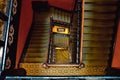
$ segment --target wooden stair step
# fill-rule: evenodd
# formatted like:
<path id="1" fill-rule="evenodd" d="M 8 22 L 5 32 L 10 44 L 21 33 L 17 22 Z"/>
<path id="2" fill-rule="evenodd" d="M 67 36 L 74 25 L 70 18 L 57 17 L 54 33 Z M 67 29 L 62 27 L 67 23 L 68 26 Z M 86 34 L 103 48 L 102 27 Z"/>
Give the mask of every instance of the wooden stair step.
<path id="1" fill-rule="evenodd" d="M 34 41 L 39 42 L 44 42 L 42 43 L 47 42 L 48 42 L 49 39 L 45 37 L 41 38 L 43 37 L 39 38 L 35 37 L 36 38 L 30 38 L 33 39 L 29 42 L 36 42 Z"/>
<path id="2" fill-rule="evenodd" d="M 93 33 L 96 34 L 94 33 L 99 34 L 112 34 L 113 32 L 113 28 L 108 28 L 104 27 L 106 28 L 100 27 L 84 27 L 84 33 L 90 33 L 88 34 L 92 33 L 91 34 Z"/>
<path id="3" fill-rule="evenodd" d="M 43 40 L 45 39 L 41 40 L 42 39 L 38 40 L 40 39 L 35 39 L 29 42 L 32 44 L 43 44 L 48 42 L 50 40 L 45 40 L 47 39 Z"/>
<path id="4" fill-rule="evenodd" d="M 40 23 L 44 24 L 47 23 L 45 22 L 50 23 L 50 20 L 48 19 L 41 19 L 43 20 L 39 19 L 36 19 L 34 22 L 34 24 L 38 24 L 39 26 Z M 42 18 L 44 18 L 43 16 Z"/>
<path id="5" fill-rule="evenodd" d="M 112 40 L 112 36 L 104 34 L 105 35 L 99 34 L 84 34 L 83 38 L 84 37 L 83 39 L 85 40 L 89 40 L 102 41 L 108 41 Z"/>
<path id="6" fill-rule="evenodd" d="M 96 62 L 98 61 L 94 62 L 96 61 L 90 62 L 86 62 L 85 60 L 84 64 L 85 62 L 85 68 L 82 68 L 80 69 L 76 67 L 70 66 L 65 66 L 65 65 L 61 67 L 57 66 L 55 67 L 51 67 L 47 69 L 46 70 L 43 66 L 43 63 L 20 63 L 19 67 L 20 65 L 20 67 L 25 69 L 27 71 L 27 75 L 30 76 L 30 75 L 35 76 L 47 76 L 45 75 L 50 76 L 81 76 L 85 75 L 89 76 L 87 75 L 93 75 L 91 76 L 96 75 L 105 75 L 105 71 L 107 67 L 107 62 Z"/>
<path id="7" fill-rule="evenodd" d="M 42 32 L 49 31 L 50 27 L 49 29 L 49 25 L 48 27 L 41 26 L 39 27 L 35 26 L 34 27 L 33 32 L 37 31 L 40 32 L 44 31 Z M 39 28 L 41 27 L 42 27 L 43 28 Z"/>
<path id="8" fill-rule="evenodd" d="M 35 57 L 37 58 L 24 58 L 24 62 L 26 62 L 33 63 L 31 62 L 35 63 L 39 63 L 46 62 L 46 58 L 41 58 L 37 57 L 39 58 Z"/>
<path id="9" fill-rule="evenodd" d="M 83 40 L 83 47 L 104 47 L 102 46 L 107 47 L 111 47 L 111 43 L 110 45 L 111 41 L 89 41 L 85 40 L 84 42 Z"/>
<path id="10" fill-rule="evenodd" d="M 101 5 L 103 6 L 99 5 L 90 4 L 86 4 L 85 7 L 85 11 L 90 11 L 103 12 L 113 12 L 117 10 L 117 6 L 115 5 L 110 6 L 110 4 L 108 8 L 108 5 Z"/>
<path id="11" fill-rule="evenodd" d="M 30 36 L 35 36 L 36 35 L 41 37 L 44 36 L 48 36 L 49 33 L 41 33 L 37 32 L 33 34 Z"/>
<path id="12" fill-rule="evenodd" d="M 30 37 L 32 38 L 37 38 L 44 39 L 44 40 L 49 38 L 49 34 L 44 35 L 46 36 L 39 34 L 35 34 Z"/>
<path id="13" fill-rule="evenodd" d="M 49 31 L 50 27 L 51 26 L 43 26 L 39 25 L 41 26 L 32 26 L 34 27 L 33 31 Z"/>
<path id="14" fill-rule="evenodd" d="M 42 53 L 47 51 L 47 48 L 37 49 L 39 48 L 28 48 L 27 51 L 27 53 L 31 53 L 36 52 Z"/>
<path id="15" fill-rule="evenodd" d="M 48 31 L 50 29 L 50 25 L 40 24 L 36 24 L 32 26 L 34 27 L 33 31 L 41 31 L 39 30 Z"/>
<path id="16" fill-rule="evenodd" d="M 116 15 L 112 13 L 111 14 L 105 13 L 101 13 L 89 12 L 85 12 L 85 15 L 84 13 L 85 17 L 83 18 L 87 19 L 91 19 L 102 20 L 114 20 L 116 17 Z"/>
<path id="17" fill-rule="evenodd" d="M 42 52 L 42 48 L 41 50 L 36 51 L 38 50 L 34 51 L 36 50 L 33 50 L 29 51 L 31 50 L 26 51 L 27 54 L 26 55 L 30 53 L 31 55 L 33 53 L 38 54 L 36 53 L 41 54 L 43 53 L 44 54 L 48 53 L 47 52 L 47 50 L 43 50 Z"/>
<path id="18" fill-rule="evenodd" d="M 34 27 L 33 31 L 49 31 L 50 27 L 51 26 L 42 26 L 40 24 L 32 26 Z"/>
<path id="19" fill-rule="evenodd" d="M 32 39 L 32 41 L 30 41 L 30 44 L 37 44 L 35 43 L 40 44 L 48 44 L 46 43 L 50 40 L 44 39 Z"/>
<path id="20" fill-rule="evenodd" d="M 107 47 L 103 48 L 105 47 L 98 48 L 100 47 L 86 47 L 84 48 L 83 46 L 83 53 L 92 54 L 109 54 L 110 53 L 110 49 Z"/>
<path id="21" fill-rule="evenodd" d="M 47 49 L 49 47 L 47 46 L 30 46 L 29 44 L 28 48 L 32 48 L 43 49 Z"/>
<path id="22" fill-rule="evenodd" d="M 95 61 L 93 60 L 98 61 L 105 61 L 106 59 L 106 62 L 109 58 L 109 56 L 107 55 L 99 55 L 101 56 L 93 55 L 89 55 L 85 56 L 84 54 L 83 59 L 83 61 L 93 61 L 91 60 Z"/>
<path id="23" fill-rule="evenodd" d="M 46 24 L 38 23 L 40 24 L 36 24 L 32 25 L 36 31 L 36 29 L 40 30 L 38 29 L 44 29 L 45 30 L 50 29 L 50 24 Z"/>
<path id="24" fill-rule="evenodd" d="M 27 48 L 36 48 L 41 49 L 46 48 L 47 50 L 48 46 L 30 46 Z"/>
<path id="25" fill-rule="evenodd" d="M 40 45 L 36 44 L 32 44 L 28 46 L 29 48 L 34 47 L 38 48 L 36 47 L 41 48 L 47 48 L 49 46 L 45 44 L 38 44 Z"/>
<path id="26" fill-rule="evenodd" d="M 37 58 L 35 57 L 43 58 L 44 57 L 45 58 L 47 56 L 46 53 L 41 53 L 39 52 L 35 53 L 37 52 L 33 52 L 31 53 L 27 53 L 25 56 L 25 58 Z"/>
<path id="27" fill-rule="evenodd" d="M 49 33 L 49 29 L 44 30 L 43 28 L 43 30 L 39 29 L 41 30 L 36 29 L 36 30 L 31 31 L 34 33 Z"/>
<path id="28" fill-rule="evenodd" d="M 37 39 L 35 40 L 30 42 L 29 44 L 34 46 L 35 45 L 48 45 L 48 40 L 41 40 Z"/>
<path id="29" fill-rule="evenodd" d="M 84 26 L 90 26 L 103 27 L 107 27 L 105 28 L 110 27 L 114 27 L 114 22 L 112 21 L 106 21 L 108 22 L 102 21 L 97 21 L 90 19 L 92 20 L 84 20 Z"/>

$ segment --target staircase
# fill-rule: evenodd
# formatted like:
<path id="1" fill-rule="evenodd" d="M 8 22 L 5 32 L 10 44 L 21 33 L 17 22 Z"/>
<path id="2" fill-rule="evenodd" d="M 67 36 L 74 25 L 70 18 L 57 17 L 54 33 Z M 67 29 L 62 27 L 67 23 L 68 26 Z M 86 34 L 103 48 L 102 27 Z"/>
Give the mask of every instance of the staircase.
<path id="1" fill-rule="evenodd" d="M 85 68 L 79 69 L 75 67 L 67 66 L 59 66 L 61 67 L 55 66 L 51 67 L 47 69 L 43 68 L 43 64 L 42 63 L 46 61 L 47 54 L 46 54 L 48 46 L 49 29 L 50 17 L 51 15 L 55 19 L 67 22 L 70 22 L 70 14 L 67 12 L 54 8 L 50 7 L 49 11 L 47 12 L 38 12 L 40 13 L 35 12 L 35 17 L 33 31 L 34 33 L 30 33 L 32 34 L 29 47 L 25 56 L 24 60 L 20 65 L 21 68 L 25 68 L 27 72 L 27 75 L 40 76 L 69 76 L 91 75 L 104 75 L 106 74 L 106 70 L 108 67 L 109 66 L 108 61 L 110 60 L 111 50 L 113 46 L 112 43 L 114 39 L 113 38 L 114 32 L 113 30 L 115 26 L 115 22 L 114 21 L 116 18 L 115 11 L 116 13 L 117 8 L 116 4 L 118 0 L 84 0 L 86 1 L 85 6 L 85 15 L 84 30 L 83 53 L 83 63 L 85 64 Z M 76 43 L 75 38 L 77 29 L 77 13 L 75 13 L 75 14 L 73 22 L 72 32 L 71 30 L 72 35 L 71 37 L 75 36 L 74 37 L 71 44 L 73 48 L 73 52 L 77 51 L 76 50 Z M 57 60 L 62 60 L 63 57 L 61 57 L 62 55 L 60 50 L 58 50 Z M 67 55 L 63 54 L 63 56 L 70 56 L 68 55 Z M 67 51 L 61 51 L 63 52 L 68 53 Z M 43 31 L 42 29 L 44 29 L 46 28 L 47 29 Z M 45 27 L 41 27 L 39 26 L 47 26 Z M 38 33 L 41 32 L 42 34 Z M 28 57 L 28 61 L 27 59 Z"/>
<path id="2" fill-rule="evenodd" d="M 42 25 L 33 25 L 33 33 L 35 33 L 31 35 L 31 37 L 29 45 L 24 59 L 24 62 L 32 62 L 36 63 L 40 62 L 38 63 L 46 62 L 47 53 L 48 49 L 49 35 L 49 25 L 48 24 L 44 25 L 46 24 Z"/>
<path id="3" fill-rule="evenodd" d="M 47 58 L 48 49 L 49 39 L 49 32 L 50 24 L 48 23 L 43 23 L 44 19 L 43 18 L 39 12 L 36 12 L 35 15 L 34 19 L 35 21 L 32 26 L 32 33 L 30 39 L 30 41 L 28 47 L 26 51 L 26 54 L 25 54 L 23 62 L 26 63 L 45 63 Z M 44 15 L 44 12 L 43 13 Z"/>
<path id="4" fill-rule="evenodd" d="M 51 7 L 49 11 L 48 9 L 48 12 L 44 11 L 43 12 L 35 11 L 34 14 L 34 18 L 32 28 L 30 39 L 30 41 L 28 47 L 26 47 L 24 57 L 22 60 L 22 63 L 45 63 L 47 60 L 48 46 L 49 48 L 48 44 L 49 46 L 49 36 L 50 32 L 49 34 L 50 24 L 50 16 L 53 16 L 54 19 L 62 20 L 68 22 L 70 22 L 70 14 L 68 13 L 64 13 L 64 12 L 57 9 L 52 8 Z M 47 13 L 49 12 L 49 14 Z"/>

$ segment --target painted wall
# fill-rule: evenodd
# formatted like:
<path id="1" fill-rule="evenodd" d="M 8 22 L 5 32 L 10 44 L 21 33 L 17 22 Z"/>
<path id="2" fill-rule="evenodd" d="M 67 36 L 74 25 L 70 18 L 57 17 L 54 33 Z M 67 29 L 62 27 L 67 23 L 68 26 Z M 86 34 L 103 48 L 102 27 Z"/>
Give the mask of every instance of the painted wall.
<path id="1" fill-rule="evenodd" d="M 19 60 L 21 56 L 24 46 L 25 43 L 30 29 L 32 22 L 33 14 L 32 5 L 32 1 L 30 0 L 22 0 L 22 1 L 21 5 L 22 3 L 21 10 L 20 19 L 19 28 L 18 37 L 18 41 L 17 45 L 18 43 L 17 47 L 16 62 L 16 69 L 18 66 Z"/>
<path id="2" fill-rule="evenodd" d="M 118 16 L 117 14 L 118 20 L 118 24 L 117 31 L 115 44 L 114 49 L 114 51 L 112 63 L 112 67 L 115 68 L 120 69 L 120 0 L 118 3 Z"/>
<path id="3" fill-rule="evenodd" d="M 73 7 L 73 2 L 76 0 L 57 0 L 59 1 L 53 0 L 48 0 L 49 5 L 53 6 L 64 9 L 65 10 L 71 11 Z"/>
<path id="4" fill-rule="evenodd" d="M 117 32 L 116 38 L 115 47 L 114 48 L 114 52 L 112 64 L 112 67 L 119 69 L 120 69 L 120 21 L 119 19 Z"/>

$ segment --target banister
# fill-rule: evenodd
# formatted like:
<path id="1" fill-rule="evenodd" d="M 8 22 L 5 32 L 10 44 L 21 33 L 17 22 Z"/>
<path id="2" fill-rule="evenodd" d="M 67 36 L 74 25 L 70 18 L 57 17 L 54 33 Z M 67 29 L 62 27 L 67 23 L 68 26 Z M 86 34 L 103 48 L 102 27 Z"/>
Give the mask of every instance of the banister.
<path id="1" fill-rule="evenodd" d="M 52 37 L 51 39 L 52 35 L 52 23 L 53 17 L 50 17 L 50 25 L 49 34 L 50 32 L 49 37 L 49 41 L 48 45 L 49 43 L 48 48 L 49 46 L 48 51 L 47 56 L 48 54 L 47 59 L 47 63 L 50 63 L 51 62 L 51 58 L 52 50 L 51 51 L 52 47 L 51 44 L 52 46 Z"/>
<path id="2" fill-rule="evenodd" d="M 5 40 L 4 38 L 5 43 L 4 46 L 5 44 L 3 51 L 2 64 L 1 63 L 2 67 L 2 72 L 5 68 L 5 61 L 7 49 L 8 36 L 9 32 L 10 21 L 12 8 L 12 4 L 13 0 L 9 0 L 7 7 L 6 14 L 8 17 L 8 21 L 4 24 L 6 24 L 5 32 L 3 33 L 7 33 L 5 35 Z"/>

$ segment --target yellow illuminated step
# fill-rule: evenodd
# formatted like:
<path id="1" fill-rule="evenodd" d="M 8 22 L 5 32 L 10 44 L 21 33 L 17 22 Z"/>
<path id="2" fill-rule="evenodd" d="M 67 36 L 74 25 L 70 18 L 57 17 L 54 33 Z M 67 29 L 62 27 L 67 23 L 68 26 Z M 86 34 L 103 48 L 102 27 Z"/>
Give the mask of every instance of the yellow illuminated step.
<path id="1" fill-rule="evenodd" d="M 52 30 L 54 32 L 64 34 L 69 34 L 69 28 L 66 28 L 62 26 L 54 26 Z"/>

